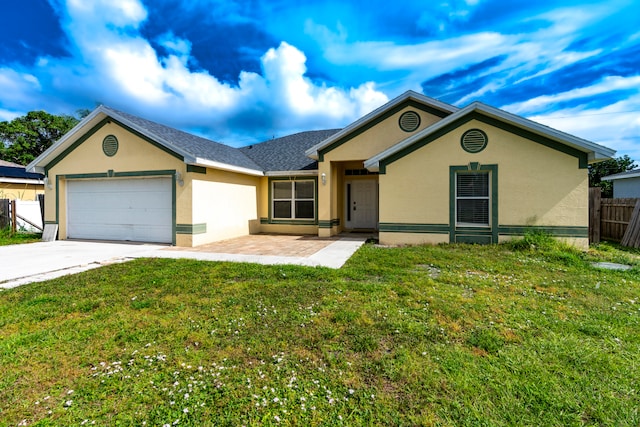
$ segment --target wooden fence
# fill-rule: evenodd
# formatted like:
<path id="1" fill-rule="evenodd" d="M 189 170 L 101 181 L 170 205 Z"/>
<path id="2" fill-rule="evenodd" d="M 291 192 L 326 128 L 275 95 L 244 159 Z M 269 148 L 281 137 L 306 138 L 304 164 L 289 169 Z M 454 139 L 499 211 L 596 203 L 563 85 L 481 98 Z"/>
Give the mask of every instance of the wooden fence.
<path id="1" fill-rule="evenodd" d="M 603 240 L 609 240 L 621 242 L 631 221 L 633 212 L 636 205 L 640 199 L 636 198 L 619 198 L 615 199 L 605 198 L 600 198 L 600 188 L 590 188 L 589 197 L 589 239 L 590 243 L 597 243 Z"/>

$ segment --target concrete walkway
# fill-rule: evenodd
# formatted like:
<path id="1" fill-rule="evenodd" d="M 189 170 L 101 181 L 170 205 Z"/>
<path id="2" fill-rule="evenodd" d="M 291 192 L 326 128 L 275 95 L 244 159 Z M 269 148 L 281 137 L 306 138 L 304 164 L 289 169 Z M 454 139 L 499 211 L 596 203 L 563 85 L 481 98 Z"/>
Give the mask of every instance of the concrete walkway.
<path id="1" fill-rule="evenodd" d="M 278 256 L 271 237 L 271 249 L 257 253 L 241 253 L 240 248 L 231 253 L 220 252 L 226 246 L 233 244 L 238 245 L 234 238 L 224 242 L 219 246 L 213 246 L 207 250 L 201 247 L 193 248 L 177 248 L 160 245 L 65 240 L 6 246 L 0 246 L 0 288 L 11 288 L 29 283 L 47 280 L 99 267 L 108 264 L 127 261 L 132 259 L 145 257 L 178 259 L 183 258 L 211 261 L 223 261 L 257 263 L 266 265 L 289 264 L 308 266 L 321 266 L 339 269 L 366 240 L 365 236 L 351 236 L 342 238 L 318 239 L 317 249 L 309 248 L 309 243 L 305 242 L 306 251 L 299 252 L 299 256 Z M 257 235 L 240 238 L 255 246 L 260 246 L 261 238 L 265 244 L 268 236 Z M 310 237 L 294 236 L 298 238 L 299 244 L 304 240 L 314 240 Z M 290 241 L 287 245 L 295 247 L 296 243 Z M 292 236 L 283 236 L 282 240 L 291 239 Z"/>

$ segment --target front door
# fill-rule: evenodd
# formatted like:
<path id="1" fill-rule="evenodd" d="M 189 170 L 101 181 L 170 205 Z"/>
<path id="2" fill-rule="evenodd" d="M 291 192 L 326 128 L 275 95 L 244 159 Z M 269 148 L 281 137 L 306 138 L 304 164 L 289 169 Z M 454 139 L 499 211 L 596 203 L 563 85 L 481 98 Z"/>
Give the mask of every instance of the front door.
<path id="1" fill-rule="evenodd" d="M 345 228 L 350 229 L 378 229 L 378 185 L 377 180 L 365 179 L 367 180 L 352 180 L 346 182 L 346 215 Z"/>

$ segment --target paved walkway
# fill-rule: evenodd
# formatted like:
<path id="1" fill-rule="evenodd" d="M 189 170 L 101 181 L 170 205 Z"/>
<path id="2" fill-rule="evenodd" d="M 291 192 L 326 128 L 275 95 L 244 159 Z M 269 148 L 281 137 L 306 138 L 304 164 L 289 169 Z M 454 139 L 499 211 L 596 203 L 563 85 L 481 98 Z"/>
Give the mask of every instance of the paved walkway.
<path id="1" fill-rule="evenodd" d="M 213 261 L 249 262 L 269 265 L 286 264 L 340 268 L 366 240 L 367 236 L 354 236 L 322 238 L 316 236 L 252 235 L 192 248 L 169 247 L 161 245 L 82 241 L 69 240 L 6 246 L 0 246 L 0 288 L 10 288 L 33 282 L 42 281 L 99 267 L 103 265 L 144 257 L 167 258 L 184 258 Z"/>

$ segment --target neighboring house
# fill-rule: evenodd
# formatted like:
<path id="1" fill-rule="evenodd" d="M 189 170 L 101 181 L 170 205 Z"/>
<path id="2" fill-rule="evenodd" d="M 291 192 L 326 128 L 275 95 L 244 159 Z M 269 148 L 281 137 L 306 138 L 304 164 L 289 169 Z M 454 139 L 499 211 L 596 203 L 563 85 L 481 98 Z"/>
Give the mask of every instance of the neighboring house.
<path id="1" fill-rule="evenodd" d="M 583 247 L 588 245 L 588 164 L 613 157 L 613 150 L 477 102 L 461 109 L 409 91 L 342 129 L 304 132 L 237 149 L 103 106 L 99 107 L 28 166 L 28 170 L 44 173 L 48 179 L 45 215 L 46 222 L 59 224 L 59 237 L 164 242 L 184 246 L 192 246 L 258 232 L 335 235 L 345 231 L 376 230 L 382 244 L 405 244 L 455 242 L 494 243 L 524 234 L 528 229 L 542 230 Z"/>
<path id="2" fill-rule="evenodd" d="M 640 198 L 640 169 L 633 170 L 603 177 L 600 179 L 603 181 L 612 181 L 613 189 L 613 198 Z"/>
<path id="3" fill-rule="evenodd" d="M 43 175 L 39 173 L 33 173 L 27 172 L 25 166 L 2 160 L 0 160 L 0 199 L 37 200 L 37 194 L 44 194 L 44 188 Z"/>

